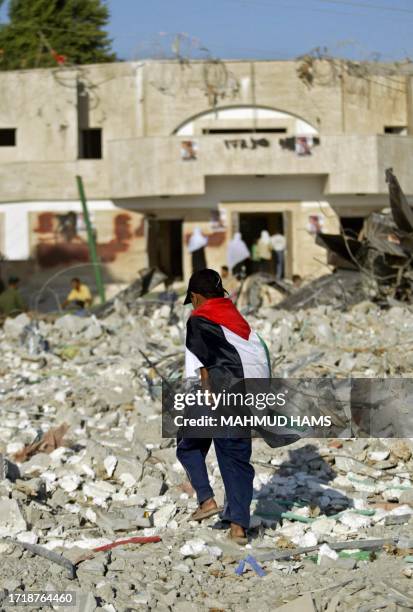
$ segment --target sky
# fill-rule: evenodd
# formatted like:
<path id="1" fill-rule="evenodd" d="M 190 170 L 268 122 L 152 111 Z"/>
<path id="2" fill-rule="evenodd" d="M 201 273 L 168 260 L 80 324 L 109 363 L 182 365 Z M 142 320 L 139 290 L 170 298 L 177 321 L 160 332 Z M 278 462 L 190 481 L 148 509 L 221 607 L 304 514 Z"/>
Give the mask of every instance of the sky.
<path id="1" fill-rule="evenodd" d="M 353 59 L 373 59 L 378 57 L 384 61 L 413 57 L 413 0 L 107 0 L 111 14 L 109 29 L 114 48 L 120 59 L 133 60 L 149 57 L 171 57 L 173 41 L 179 33 L 181 55 L 190 58 L 210 56 L 225 59 L 284 59 L 296 57 L 318 47 L 326 47 L 331 55 L 347 57 Z M 6 13 L 4 6 L 0 13 L 0 20 L 4 21 Z"/>

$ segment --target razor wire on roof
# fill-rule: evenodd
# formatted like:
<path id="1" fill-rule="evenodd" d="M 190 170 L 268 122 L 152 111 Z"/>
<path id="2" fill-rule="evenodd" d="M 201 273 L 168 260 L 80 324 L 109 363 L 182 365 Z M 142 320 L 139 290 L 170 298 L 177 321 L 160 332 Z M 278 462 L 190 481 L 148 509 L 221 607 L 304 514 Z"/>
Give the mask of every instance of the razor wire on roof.
<path id="1" fill-rule="evenodd" d="M 183 92 L 188 92 L 191 88 L 202 89 L 207 97 L 210 104 L 215 106 L 219 99 L 236 95 L 240 89 L 238 80 L 222 60 L 213 56 L 208 48 L 197 38 L 185 33 L 174 33 L 160 32 L 152 41 L 141 43 L 135 52 L 135 59 L 147 59 L 158 60 L 159 64 L 153 68 L 152 73 L 149 77 L 149 84 L 163 94 L 173 96 Z M 181 68 L 178 78 L 176 72 L 170 69 L 170 61 L 177 62 Z M 193 68 L 196 62 L 202 62 L 202 71 L 201 76 Z"/>
<path id="2" fill-rule="evenodd" d="M 413 75 L 413 62 L 408 58 L 402 61 L 387 62 L 381 61 L 380 53 L 371 53 L 366 59 L 358 61 L 335 56 L 331 53 L 327 47 L 316 47 L 307 53 L 296 58 L 299 63 L 297 69 L 297 76 L 310 88 L 315 85 L 328 86 L 334 86 L 345 75 L 370 82 L 391 89 L 403 92 L 403 82 L 398 79 Z M 378 78 L 384 77 L 388 80 L 392 77 L 397 77 L 387 82 L 374 80 Z"/>

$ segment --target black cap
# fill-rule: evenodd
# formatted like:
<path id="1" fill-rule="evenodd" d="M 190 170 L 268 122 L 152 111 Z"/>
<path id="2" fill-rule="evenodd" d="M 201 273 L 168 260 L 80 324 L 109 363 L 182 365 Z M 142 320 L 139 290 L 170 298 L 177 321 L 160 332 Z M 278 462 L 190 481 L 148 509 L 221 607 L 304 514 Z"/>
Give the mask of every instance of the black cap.
<path id="1" fill-rule="evenodd" d="M 191 293 L 197 293 L 207 298 L 221 297 L 225 297 L 226 290 L 223 288 L 221 276 L 214 270 L 206 268 L 193 273 L 189 281 L 187 293 L 184 303 L 184 305 L 191 303 Z"/>

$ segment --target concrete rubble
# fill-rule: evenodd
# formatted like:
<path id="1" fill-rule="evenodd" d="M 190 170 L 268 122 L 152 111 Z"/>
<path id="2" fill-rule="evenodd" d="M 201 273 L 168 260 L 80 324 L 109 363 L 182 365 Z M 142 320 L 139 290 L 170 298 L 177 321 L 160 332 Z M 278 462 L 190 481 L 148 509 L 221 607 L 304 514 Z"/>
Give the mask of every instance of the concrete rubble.
<path id="1" fill-rule="evenodd" d="M 413 439 L 306 439 L 281 449 L 271 449 L 261 440 L 254 440 L 255 475 L 250 544 L 244 549 L 226 540 L 226 531 L 211 528 L 214 518 L 199 526 L 188 518 L 197 505 L 183 469 L 175 458 L 175 441 L 160 438 L 161 395 L 158 375 L 180 377 L 183 363 L 184 311 L 178 307 L 172 320 L 170 306 L 140 303 L 132 312 L 115 305 L 106 317 L 77 317 L 67 314 L 54 321 L 32 321 L 25 315 L 7 321 L 0 333 L 1 360 L 0 485 L 0 588 L 11 590 L 64 590 L 77 592 L 80 610 L 150 610 L 186 612 L 192 610 L 350 610 L 395 610 L 413 607 Z M 343 313 L 327 305 L 291 312 L 262 307 L 250 321 L 269 344 L 274 376 L 300 376 L 408 377 L 413 368 L 410 334 L 413 330 L 413 309 L 400 305 L 384 310 L 366 300 Z M 222 484 L 214 452 L 209 453 L 211 481 L 222 503 Z M 234 571 L 244 557 L 252 554 L 266 574 L 262 578 L 247 564 L 241 576 Z M 46 433 L 67 424 L 64 440 L 57 440 L 54 448 L 42 446 Z M 31 325 L 48 344 L 27 345 L 21 334 Z M 109 549 L 95 550 L 119 540 L 157 536 L 161 539 L 140 544 L 128 542 Z M 16 460 L 29 445 L 39 444 L 35 453 L 23 461 Z M 383 543 L 367 551 L 358 541 L 377 540 Z M 54 555 L 40 557 L 31 546 Z M 58 565 L 54 559 L 64 558 L 66 565 Z M 73 564 L 77 577 L 68 577 Z"/>

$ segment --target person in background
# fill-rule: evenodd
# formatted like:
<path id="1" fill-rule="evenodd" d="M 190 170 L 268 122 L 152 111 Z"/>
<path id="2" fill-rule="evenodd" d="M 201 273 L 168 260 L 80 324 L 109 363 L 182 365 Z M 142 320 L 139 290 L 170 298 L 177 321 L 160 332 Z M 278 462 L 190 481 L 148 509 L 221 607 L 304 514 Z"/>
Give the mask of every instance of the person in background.
<path id="1" fill-rule="evenodd" d="M 284 264 L 285 258 L 286 240 L 284 235 L 277 233 L 271 236 L 272 253 L 276 278 L 280 281 L 284 276 Z"/>
<path id="2" fill-rule="evenodd" d="M 251 247 L 251 273 L 257 273 L 259 270 L 259 266 L 258 245 L 258 237 L 254 242 Z"/>
<path id="3" fill-rule="evenodd" d="M 224 282 L 225 280 L 225 284 L 227 285 L 227 281 L 230 279 L 230 275 L 228 266 L 224 265 L 222 266 L 221 267 L 221 277 Z"/>
<path id="4" fill-rule="evenodd" d="M 247 268 L 249 262 L 250 256 L 250 252 L 246 244 L 242 238 L 241 232 L 236 232 L 233 237 L 229 243 L 227 252 L 227 256 L 228 266 L 232 274 L 236 276 L 241 273 L 243 266 Z"/>
<path id="5" fill-rule="evenodd" d="M 205 255 L 205 247 L 208 243 L 208 238 L 202 234 L 200 227 L 195 227 L 192 234 L 189 239 L 188 250 L 192 257 L 192 273 L 206 268 L 207 267 Z"/>
<path id="6" fill-rule="evenodd" d="M 272 255 L 272 250 L 271 239 L 268 230 L 263 230 L 257 244 L 257 253 L 259 261 L 259 271 L 269 273 L 270 271 Z"/>
<path id="7" fill-rule="evenodd" d="M 76 277 L 71 279 L 71 290 L 68 295 L 66 299 L 63 303 L 63 308 L 76 308 L 81 309 L 88 308 L 92 303 L 92 295 L 87 285 L 82 283 L 79 278 Z"/>
<path id="8" fill-rule="evenodd" d="M 16 277 L 11 276 L 8 281 L 8 287 L 0 295 L 0 313 L 1 313 L 7 316 L 12 316 L 17 315 L 27 310 L 27 307 L 19 291 L 18 287 L 20 280 Z"/>

